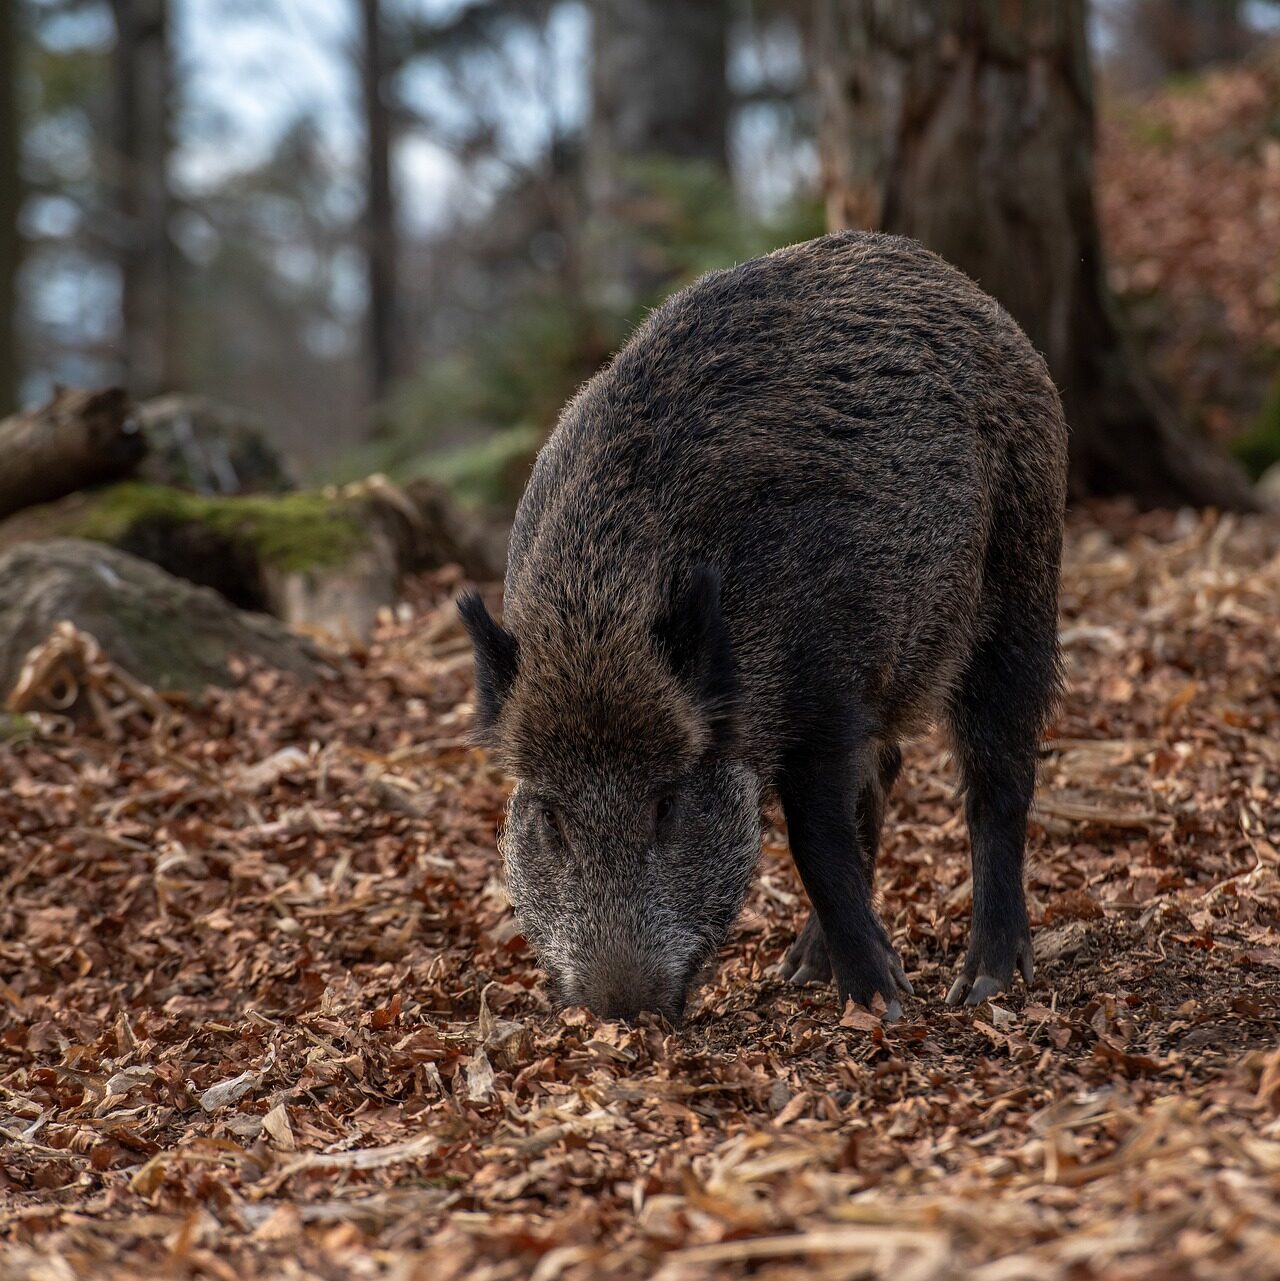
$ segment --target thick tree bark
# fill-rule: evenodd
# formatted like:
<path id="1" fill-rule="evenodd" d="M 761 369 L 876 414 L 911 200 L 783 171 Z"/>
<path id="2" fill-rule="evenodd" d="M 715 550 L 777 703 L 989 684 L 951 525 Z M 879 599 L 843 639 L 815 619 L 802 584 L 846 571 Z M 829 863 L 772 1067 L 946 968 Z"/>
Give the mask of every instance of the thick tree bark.
<path id="1" fill-rule="evenodd" d="M 622 311 L 664 284 L 662 267 L 645 254 L 644 235 L 648 221 L 662 217 L 661 201 L 655 201 L 649 180 L 653 164 L 671 161 L 705 165 L 728 174 L 727 135 L 731 101 L 726 77 L 728 0 L 592 0 L 591 114 L 587 137 L 586 170 L 592 274 L 599 279 L 605 304 Z"/>
<path id="2" fill-rule="evenodd" d="M 111 0 L 116 29 L 113 64 L 114 122 L 112 186 L 118 219 L 124 377 L 131 394 L 141 399 L 173 388 L 178 383 L 174 285 L 175 255 L 170 230 L 172 202 L 169 180 L 171 90 L 167 0 Z"/>
<path id="3" fill-rule="evenodd" d="M 375 403 L 384 399 L 396 371 L 398 310 L 396 280 L 397 240 L 391 166 L 392 134 L 387 81 L 389 73 L 383 32 L 380 0 L 361 0 L 363 41 L 361 67 L 367 155 L 366 194 L 363 223 L 368 301 L 366 322 L 370 397 Z"/>
<path id="4" fill-rule="evenodd" d="M 823 159 L 831 225 L 874 227 L 915 237 L 972 276 L 1008 308 L 1045 356 L 1062 393 L 1071 433 L 1071 486 L 1074 494 L 1127 494 L 1151 505 L 1197 504 L 1242 509 L 1257 505 L 1244 474 L 1181 422 L 1146 379 L 1122 334 L 1105 281 L 1100 238 L 1093 201 L 1093 102 L 1083 0 L 822 0 L 816 51 L 824 112 Z"/>
<path id="5" fill-rule="evenodd" d="M 21 256 L 19 218 L 21 201 L 19 123 L 16 83 L 17 79 L 17 3 L 0 3 L 0 417 L 17 409 L 21 366 L 17 320 L 17 279 Z"/>
<path id="6" fill-rule="evenodd" d="M 56 499 L 85 487 L 129 475 L 147 451 L 144 438 L 122 390 L 112 389 L 100 392 L 63 391 L 43 408 L 0 421 L 0 519 L 32 506 Z"/>

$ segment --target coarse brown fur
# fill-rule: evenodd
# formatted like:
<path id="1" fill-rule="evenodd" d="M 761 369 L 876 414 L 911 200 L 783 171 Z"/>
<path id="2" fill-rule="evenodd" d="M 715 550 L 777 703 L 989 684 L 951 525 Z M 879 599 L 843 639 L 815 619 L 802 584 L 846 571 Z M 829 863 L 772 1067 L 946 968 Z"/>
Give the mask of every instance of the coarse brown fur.
<path id="1" fill-rule="evenodd" d="M 970 280 L 912 241 L 850 232 L 805 243 L 703 278 L 658 309 L 568 407 L 538 459 L 512 532 L 503 628 L 473 598 L 463 608 L 476 645 L 481 728 L 518 782 L 505 847 L 514 899 L 562 997 L 617 1014 L 654 1006 L 678 1015 L 693 975 L 717 948 L 741 904 L 759 848 L 757 808 L 763 789 L 779 789 L 795 858 L 817 912 L 787 964 L 798 980 L 834 973 L 843 995 L 866 1001 L 910 988 L 869 905 L 874 848 L 899 742 L 939 719 L 949 724 L 961 764 L 975 852 L 974 945 L 953 998 L 989 994 L 1031 963 L 1020 870 L 1036 743 L 1058 688 L 1057 593 L 1066 461 L 1066 428 L 1047 368 L 1011 318 Z"/>

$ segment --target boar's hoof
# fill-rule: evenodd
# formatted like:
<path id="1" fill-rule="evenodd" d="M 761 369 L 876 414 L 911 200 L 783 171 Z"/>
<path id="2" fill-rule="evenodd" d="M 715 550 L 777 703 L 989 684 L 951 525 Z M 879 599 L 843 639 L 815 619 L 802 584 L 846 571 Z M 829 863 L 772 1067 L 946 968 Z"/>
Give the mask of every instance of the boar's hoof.
<path id="1" fill-rule="evenodd" d="M 811 913 L 805 925 L 778 968 L 778 973 L 782 979 L 798 986 L 814 983 L 830 982 L 832 975 L 832 968 L 823 933 L 815 912 Z"/>
<path id="2" fill-rule="evenodd" d="M 1008 959 L 1001 963 L 993 963 L 990 957 L 972 947 L 962 970 L 947 995 L 946 1004 L 953 1006 L 963 1003 L 967 1006 L 978 1006 L 1011 985 L 1015 965 L 1022 975 L 1026 984 L 1030 987 L 1034 974 L 1032 944 L 1029 934 L 1024 934 L 1008 948 Z"/>
<path id="3" fill-rule="evenodd" d="M 887 957 L 892 977 L 898 989 L 907 995 L 914 996 L 914 989 L 896 952 L 889 948 Z"/>
<path id="4" fill-rule="evenodd" d="M 902 1009 L 896 994 L 914 995 L 914 990 L 898 957 L 878 928 L 876 936 L 868 941 L 852 971 L 844 976 L 838 985 L 842 999 L 850 999 L 870 1009 L 878 993 L 886 1003 L 885 1022 L 893 1022 L 901 1017 Z M 811 913 L 806 924 L 778 968 L 779 977 L 797 986 L 831 981 L 833 968 L 821 926 L 815 913 Z"/>
<path id="5" fill-rule="evenodd" d="M 870 1010 L 875 1008 L 874 1003 L 877 995 L 883 999 L 886 1006 L 883 1021 L 889 1023 L 896 1022 L 903 1014 L 898 994 L 914 995 L 914 990 L 896 953 L 885 938 L 869 941 L 868 946 L 848 972 L 840 972 L 837 977 L 837 986 L 842 1005 L 849 1000 Z"/>

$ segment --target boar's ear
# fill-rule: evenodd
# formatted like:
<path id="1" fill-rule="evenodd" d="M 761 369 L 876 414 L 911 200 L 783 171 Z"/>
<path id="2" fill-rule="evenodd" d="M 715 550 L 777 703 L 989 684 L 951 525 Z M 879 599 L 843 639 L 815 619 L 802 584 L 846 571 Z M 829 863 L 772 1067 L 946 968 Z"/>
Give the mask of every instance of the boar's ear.
<path id="1" fill-rule="evenodd" d="M 658 648 L 676 676 L 690 688 L 718 746 L 724 746 L 732 736 L 738 684 L 729 633 L 722 614 L 720 598 L 720 574 L 714 567 L 701 563 L 694 566 L 686 582 L 674 581 L 666 609 L 654 625 L 653 634 Z"/>
<path id="2" fill-rule="evenodd" d="M 479 592 L 469 591 L 459 598 L 458 605 L 460 615 L 472 641 L 475 657 L 476 727 L 480 735 L 487 738 L 492 734 L 506 698 L 514 681 L 518 666 L 518 645 L 514 636 L 493 620 Z"/>

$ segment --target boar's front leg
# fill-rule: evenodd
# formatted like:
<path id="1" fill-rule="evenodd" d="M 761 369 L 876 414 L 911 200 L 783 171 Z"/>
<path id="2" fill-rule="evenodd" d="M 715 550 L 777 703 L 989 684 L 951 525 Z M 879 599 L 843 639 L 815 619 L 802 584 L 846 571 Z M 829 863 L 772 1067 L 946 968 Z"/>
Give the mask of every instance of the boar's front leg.
<path id="1" fill-rule="evenodd" d="M 857 800 L 857 818 L 859 842 L 869 882 L 874 886 L 875 871 L 884 818 L 885 803 L 901 769 L 902 755 L 897 744 L 886 744 L 875 753 L 875 766 L 863 770 L 864 778 Z M 778 969 L 781 977 L 796 985 L 830 981 L 832 973 L 827 946 L 817 914 L 811 911 L 803 928 Z"/>
<path id="2" fill-rule="evenodd" d="M 842 1003 L 849 998 L 870 1008 L 877 993 L 884 999 L 890 1020 L 901 1016 L 899 992 L 911 993 L 911 986 L 872 905 L 871 868 L 858 814 L 858 753 L 851 750 L 828 753 L 793 753 L 785 765 L 780 790 L 791 851 L 815 912 L 798 943 L 807 948 L 803 963 L 814 970 L 812 977 L 820 977 L 821 948 L 824 943 Z"/>

